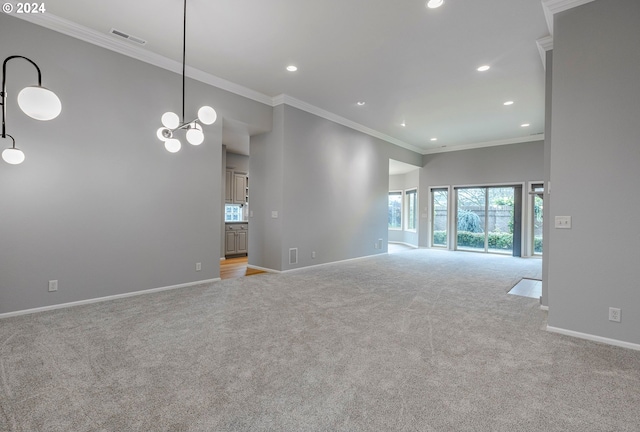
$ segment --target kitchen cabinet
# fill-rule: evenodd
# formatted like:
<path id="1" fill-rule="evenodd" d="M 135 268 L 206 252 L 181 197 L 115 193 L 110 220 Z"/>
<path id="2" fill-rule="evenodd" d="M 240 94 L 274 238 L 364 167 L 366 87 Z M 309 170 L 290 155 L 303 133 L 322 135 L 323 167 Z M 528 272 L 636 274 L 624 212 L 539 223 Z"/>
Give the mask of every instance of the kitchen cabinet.
<path id="1" fill-rule="evenodd" d="M 227 223 L 225 226 L 225 256 L 247 254 L 248 250 L 248 223 Z"/>
<path id="2" fill-rule="evenodd" d="M 233 171 L 231 170 L 226 170 L 225 177 L 225 203 L 232 203 L 233 201 Z"/>
<path id="3" fill-rule="evenodd" d="M 241 172 L 237 172 L 227 169 L 225 175 L 225 203 L 238 204 L 248 204 L 248 180 L 247 173 Z"/>
<path id="4" fill-rule="evenodd" d="M 233 203 L 238 204 L 246 204 L 248 200 L 248 181 L 247 174 L 245 173 L 234 172 L 234 184 Z"/>

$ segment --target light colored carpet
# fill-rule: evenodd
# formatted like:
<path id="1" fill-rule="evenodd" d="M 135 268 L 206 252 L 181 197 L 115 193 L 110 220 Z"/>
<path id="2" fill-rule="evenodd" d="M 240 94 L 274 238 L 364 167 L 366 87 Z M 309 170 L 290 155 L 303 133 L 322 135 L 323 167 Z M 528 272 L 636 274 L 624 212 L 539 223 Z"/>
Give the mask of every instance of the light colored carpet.
<path id="1" fill-rule="evenodd" d="M 444 251 L 417 250 L 306 269 L 286 274 L 264 274 L 201 286 L 0 320 L 0 431 L 512 431 L 640 431 L 640 353 L 545 332 L 546 314 L 536 300 L 506 294 L 521 277 L 540 278 L 540 260 Z"/>

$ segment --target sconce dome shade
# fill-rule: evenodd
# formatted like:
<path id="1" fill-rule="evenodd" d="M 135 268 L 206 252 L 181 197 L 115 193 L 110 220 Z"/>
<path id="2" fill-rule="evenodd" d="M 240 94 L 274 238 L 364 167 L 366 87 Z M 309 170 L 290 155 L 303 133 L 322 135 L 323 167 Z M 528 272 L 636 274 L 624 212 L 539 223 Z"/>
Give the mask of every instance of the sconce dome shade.
<path id="1" fill-rule="evenodd" d="M 25 155 L 21 150 L 14 147 L 15 148 L 11 148 L 5 149 L 2 153 L 2 157 L 5 162 L 15 165 L 20 164 L 25 160 Z"/>
<path id="2" fill-rule="evenodd" d="M 198 114 L 198 118 L 203 124 L 210 125 L 216 121 L 217 117 L 217 113 L 212 107 L 208 106 L 204 106 L 199 109 Z"/>
<path id="3" fill-rule="evenodd" d="M 177 114 L 176 114 L 172 112 L 167 112 L 163 114 L 161 119 L 162 123 L 166 128 L 171 129 L 175 129 L 179 126 L 180 120 Z"/>
<path id="4" fill-rule="evenodd" d="M 172 138 L 165 141 L 165 149 L 171 153 L 174 153 L 178 152 L 181 148 L 181 144 L 179 140 L 174 138 Z"/>
<path id="5" fill-rule="evenodd" d="M 187 130 L 186 134 L 186 138 L 189 143 L 196 146 L 202 144 L 204 140 L 204 135 L 202 131 L 196 128 L 191 128 Z"/>
<path id="6" fill-rule="evenodd" d="M 157 136 L 159 140 L 164 141 L 168 140 L 168 139 L 172 138 L 173 134 L 172 134 L 171 130 L 165 127 L 160 127 L 157 131 Z"/>
<path id="7" fill-rule="evenodd" d="M 31 86 L 23 89 L 18 95 L 17 101 L 23 112 L 34 119 L 45 121 L 51 120 L 57 117 L 61 112 L 62 107 L 61 102 L 55 93 L 50 90 L 40 86 Z"/>

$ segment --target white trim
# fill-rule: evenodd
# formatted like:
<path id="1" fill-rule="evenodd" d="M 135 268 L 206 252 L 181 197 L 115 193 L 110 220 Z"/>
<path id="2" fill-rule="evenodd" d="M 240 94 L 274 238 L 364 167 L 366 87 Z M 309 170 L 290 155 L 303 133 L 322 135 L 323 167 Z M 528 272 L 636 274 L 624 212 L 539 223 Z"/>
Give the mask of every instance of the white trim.
<path id="1" fill-rule="evenodd" d="M 120 294 L 83 300 L 72 302 L 53 305 L 11 312 L 0 314 L 0 319 L 48 311 L 59 309 L 108 301 L 141 295 L 155 293 L 170 290 L 183 288 L 220 281 L 220 278 L 215 278 L 213 279 L 203 280 L 175 285 L 143 290 Z"/>
<path id="2" fill-rule="evenodd" d="M 124 55 L 176 73 L 182 74 L 182 63 L 152 52 L 140 46 L 118 39 L 112 35 L 102 33 L 46 12 L 42 14 L 17 14 L 11 15 L 21 19 L 81 40 Z M 187 66 L 185 76 L 267 105 L 273 106 L 273 99 L 269 96 L 232 82 L 197 69 Z"/>
<path id="3" fill-rule="evenodd" d="M 542 6 L 545 17 L 550 34 L 553 35 L 553 24 L 554 20 L 553 16 L 557 13 L 592 2 L 593 0 L 542 0 Z"/>
<path id="4" fill-rule="evenodd" d="M 427 154 L 442 153 L 454 151 L 464 150 L 488 147 L 521 143 L 527 142 L 540 141 L 544 141 L 544 134 L 537 134 L 524 137 L 511 139 L 507 139 L 475 143 L 462 145 L 442 147 L 432 149 L 422 150 L 423 155 Z"/>
<path id="5" fill-rule="evenodd" d="M 343 117 L 320 108 L 285 94 L 281 94 L 273 98 L 273 106 L 284 104 L 294 107 L 317 116 L 331 121 L 385 141 L 421 154 L 423 154 L 424 149 L 419 148 L 395 138 L 372 129 Z"/>
<path id="6" fill-rule="evenodd" d="M 253 265 L 247 264 L 247 268 L 256 269 L 254 270 L 259 270 L 270 273 L 274 273 L 278 274 L 283 272 L 281 271 L 269 268 L 262 267 Z"/>
<path id="7" fill-rule="evenodd" d="M 379 253 L 377 254 L 367 255 L 359 257 L 335 261 L 313 265 L 300 267 L 299 268 L 284 270 L 278 273 L 285 273 L 296 272 L 302 270 L 319 267 L 340 263 L 343 263 L 351 261 L 359 260 L 367 258 L 376 257 L 381 255 L 384 253 Z"/>
<path id="8" fill-rule="evenodd" d="M 367 258 L 378 256 L 383 254 L 373 254 L 370 255 L 342 260 L 328 262 L 314 265 L 299 267 L 299 268 L 284 270 L 278 270 L 267 268 L 251 265 L 247 265 L 248 269 L 249 268 L 260 270 L 271 273 L 281 274 L 298 271 L 306 269 L 324 266 L 339 263 L 357 260 Z"/>
<path id="9" fill-rule="evenodd" d="M 536 40 L 536 44 L 541 57 L 544 69 L 546 70 L 546 52 L 552 50 L 553 50 L 553 36 L 547 36 L 540 39 Z"/>
<path id="10" fill-rule="evenodd" d="M 540 309 L 544 311 L 549 311 L 549 307 L 545 305 L 540 305 Z"/>
<path id="11" fill-rule="evenodd" d="M 402 245 L 413 248 L 414 249 L 419 249 L 419 246 L 416 246 L 416 245 L 404 242 L 392 241 L 388 241 L 388 245 L 389 243 L 393 244 L 397 244 Z"/>
<path id="12" fill-rule="evenodd" d="M 560 328 L 554 327 L 547 325 L 546 330 L 550 332 L 592 341 L 606 344 L 630 349 L 640 351 L 640 344 L 637 344 L 618 340 L 579 332 Z"/>

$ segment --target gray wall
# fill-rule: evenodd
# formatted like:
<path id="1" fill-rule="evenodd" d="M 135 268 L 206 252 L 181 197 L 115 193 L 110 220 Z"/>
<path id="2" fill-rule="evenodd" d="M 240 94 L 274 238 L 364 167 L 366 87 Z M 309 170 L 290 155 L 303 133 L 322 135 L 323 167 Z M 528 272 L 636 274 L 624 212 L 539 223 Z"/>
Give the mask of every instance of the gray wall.
<path id="1" fill-rule="evenodd" d="M 415 168 L 417 169 L 404 174 L 392 175 L 389 176 L 389 191 L 405 191 L 411 189 L 417 189 L 419 185 L 420 168 Z M 399 242 L 418 247 L 418 229 L 416 232 L 406 231 L 405 222 L 405 206 L 403 209 L 403 230 L 388 230 L 388 241 L 393 242 Z M 421 203 L 418 199 L 417 207 L 418 213 L 418 222 L 419 220 L 419 211 Z"/>
<path id="2" fill-rule="evenodd" d="M 419 154 L 403 149 L 370 136 L 286 105 L 275 107 L 273 132 L 257 137 L 252 137 L 250 154 L 251 188 L 251 209 L 255 214 L 250 220 L 250 264 L 277 270 L 284 270 L 359 257 L 385 252 L 387 239 L 387 203 L 389 158 L 419 165 L 421 158 Z M 289 265 L 289 248 L 298 248 L 299 258 L 297 265 Z M 378 239 L 384 240 L 382 249 L 373 248 Z M 270 218 L 273 210 L 279 213 L 278 219 Z M 310 257 L 315 250 L 317 258 Z M 258 231 L 253 226 L 264 228 Z"/>
<path id="3" fill-rule="evenodd" d="M 556 15 L 554 33 L 551 160 L 551 217 L 562 215 L 572 216 L 572 230 L 551 229 L 551 255 L 548 272 L 549 326 L 637 344 L 640 344 L 640 286 L 637 269 L 640 258 L 640 234 L 637 228 L 640 211 L 640 133 L 637 128 L 640 114 L 640 4 L 637 0 L 611 0 L 592 2 Z M 608 322 L 608 307 L 622 308 L 622 323 Z"/>
<path id="4" fill-rule="evenodd" d="M 273 124 L 271 132 L 250 137 L 250 150 L 249 169 L 251 173 L 250 188 L 251 211 L 253 215 L 249 217 L 249 264 L 263 268 L 278 270 L 282 269 L 282 257 L 281 250 L 283 193 L 282 195 L 284 168 L 283 163 L 284 141 L 284 104 L 273 108 Z M 272 211 L 278 211 L 278 218 L 272 218 Z"/>
<path id="5" fill-rule="evenodd" d="M 544 179 L 545 183 L 544 190 L 544 195 L 543 220 L 548 222 L 543 224 L 543 231 L 544 247 L 542 269 L 542 287 L 541 304 L 548 307 L 548 265 L 553 250 L 550 246 L 551 239 L 550 232 L 551 223 L 550 212 L 552 199 L 549 193 L 549 188 L 551 172 L 551 128 L 552 120 L 553 58 L 553 50 L 545 52 L 546 58 L 545 83 L 545 130 L 544 153 Z"/>
<path id="6" fill-rule="evenodd" d="M 221 176 L 221 122 L 205 127 L 205 143 L 197 148 L 186 144 L 178 154 L 170 155 L 155 136 L 163 111 L 181 109 L 181 77 L 170 72 L 0 13 L 0 58 L 16 54 L 28 56 L 39 65 L 43 74 L 43 85 L 55 91 L 62 100 L 63 112 L 58 118 L 49 122 L 38 122 L 27 117 L 17 107 L 15 96 L 22 87 L 36 83 L 36 70 L 25 61 L 13 60 L 7 65 L 9 99 L 7 129 L 27 155 L 23 165 L 13 166 L 0 162 L 0 313 L 27 309 L 215 278 L 219 275 Z M 265 131 L 271 127 L 271 108 L 189 79 L 187 83 L 187 107 L 196 108 L 206 103 L 216 107 L 220 118 L 230 115 Z M 48 280 L 59 280 L 59 292 L 47 292 Z M 202 262 L 202 271 L 195 272 L 195 262 Z M 11 144 L 3 141 L 3 149 Z"/>
<path id="7" fill-rule="evenodd" d="M 419 198 L 420 208 L 419 245 L 426 248 L 429 244 L 429 232 L 428 205 L 430 198 L 430 188 L 438 186 L 508 184 L 521 183 L 529 181 L 542 181 L 544 172 L 544 141 L 538 141 L 531 142 L 424 155 L 422 172 L 420 178 Z"/>
<path id="8" fill-rule="evenodd" d="M 249 173 L 249 156 L 232 153 L 228 152 L 226 155 L 226 168 L 239 172 Z"/>

